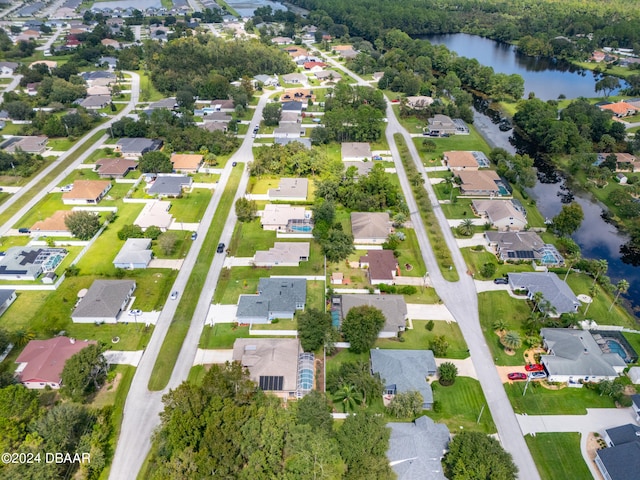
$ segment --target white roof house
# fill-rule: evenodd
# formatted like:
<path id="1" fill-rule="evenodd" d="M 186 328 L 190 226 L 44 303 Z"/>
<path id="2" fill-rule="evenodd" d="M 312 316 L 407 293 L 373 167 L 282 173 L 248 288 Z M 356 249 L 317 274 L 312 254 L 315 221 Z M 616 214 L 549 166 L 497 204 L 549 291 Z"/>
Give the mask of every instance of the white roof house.
<path id="1" fill-rule="evenodd" d="M 308 190 L 308 179 L 304 178 L 281 178 L 277 189 L 268 189 L 268 196 L 270 200 L 299 201 L 306 201 Z"/>
<path id="2" fill-rule="evenodd" d="M 309 242 L 275 242 L 274 246 L 266 251 L 257 251 L 254 257 L 254 265 L 258 267 L 289 266 L 299 266 L 299 261 L 305 261 L 309 260 L 310 246 Z"/>
<path id="3" fill-rule="evenodd" d="M 152 258 L 153 254 L 150 248 L 151 244 L 151 239 L 145 238 L 128 238 L 123 246 L 115 258 L 113 263 L 116 268 L 130 269 L 147 268 Z"/>
<path id="4" fill-rule="evenodd" d="M 140 226 L 144 230 L 151 226 L 159 227 L 162 231 L 166 231 L 172 224 L 173 218 L 169 211 L 171 204 L 169 201 L 154 200 L 145 204 L 141 212 L 134 222 L 134 225 Z"/>
<path id="5" fill-rule="evenodd" d="M 264 210 L 257 212 L 261 219 L 261 224 L 264 230 L 286 231 L 288 224 L 298 222 L 303 223 L 311 221 L 311 211 L 307 210 L 301 206 L 292 206 L 288 204 L 267 204 Z"/>
<path id="6" fill-rule="evenodd" d="M 381 244 L 385 242 L 392 231 L 392 224 L 388 213 L 384 212 L 352 212 L 351 216 L 352 232 L 355 244 Z"/>

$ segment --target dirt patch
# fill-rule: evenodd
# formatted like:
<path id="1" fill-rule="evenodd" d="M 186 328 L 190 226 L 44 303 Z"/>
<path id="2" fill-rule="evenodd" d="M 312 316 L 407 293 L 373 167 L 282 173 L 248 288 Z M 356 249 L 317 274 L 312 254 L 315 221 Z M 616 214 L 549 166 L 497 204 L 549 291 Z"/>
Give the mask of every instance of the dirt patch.
<path id="1" fill-rule="evenodd" d="M 502 382 L 505 383 L 509 382 L 510 383 L 514 383 L 508 379 L 507 374 L 516 372 L 521 373 L 527 373 L 524 366 L 496 366 L 497 371 Z"/>
<path id="2" fill-rule="evenodd" d="M 546 353 L 544 349 L 540 347 L 534 347 L 536 348 L 532 348 L 525 350 L 524 355 L 524 359 L 525 363 L 538 363 L 534 360 L 536 360 L 536 356 L 542 354 Z"/>

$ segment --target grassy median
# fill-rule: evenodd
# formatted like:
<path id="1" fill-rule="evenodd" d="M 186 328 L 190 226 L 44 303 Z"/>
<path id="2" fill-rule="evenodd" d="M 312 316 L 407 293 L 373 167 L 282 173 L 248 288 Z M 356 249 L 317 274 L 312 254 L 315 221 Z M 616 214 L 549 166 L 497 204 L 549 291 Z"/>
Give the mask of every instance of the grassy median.
<path id="1" fill-rule="evenodd" d="M 202 247 L 190 276 L 176 312 L 168 331 L 155 364 L 148 386 L 150 390 L 161 390 L 165 388 L 170 378 L 183 343 L 187 333 L 211 264 L 215 254 L 224 223 L 233 205 L 234 197 L 242 175 L 242 166 L 237 166 L 233 170 L 226 186 Z"/>

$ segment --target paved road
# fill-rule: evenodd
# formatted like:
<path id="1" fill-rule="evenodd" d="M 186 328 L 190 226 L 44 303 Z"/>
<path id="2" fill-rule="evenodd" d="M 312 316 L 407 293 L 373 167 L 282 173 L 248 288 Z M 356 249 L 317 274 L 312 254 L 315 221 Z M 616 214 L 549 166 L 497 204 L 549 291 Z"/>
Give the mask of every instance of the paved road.
<path id="1" fill-rule="evenodd" d="M 519 479 L 539 480 L 540 476 L 522 434 L 511 405 L 506 394 L 480 327 L 477 293 L 473 279 L 466 274 L 467 267 L 431 184 L 426 173 L 418 152 L 409 133 L 401 125 L 394 114 L 391 104 L 387 98 L 387 114 L 388 124 L 386 135 L 394 160 L 401 185 L 406 198 L 411 218 L 432 284 L 460 326 L 462 332 L 470 351 L 472 361 L 492 415 L 503 447 L 511 454 L 519 470 Z M 402 134 L 415 164 L 425 180 L 425 185 L 432 207 L 452 256 L 456 268 L 460 275 L 459 282 L 448 282 L 442 277 L 434 253 L 428 240 L 422 219 L 418 211 L 394 138 L 395 133 Z M 366 81 L 329 57 L 324 56 L 331 64 L 355 78 L 359 85 L 370 85 Z"/>
<path id="2" fill-rule="evenodd" d="M 4 88 L 3 92 L 9 92 L 14 90 L 18 86 L 21 79 L 22 79 L 22 75 L 14 75 L 12 78 L 11 82 Z"/>
<path id="3" fill-rule="evenodd" d="M 53 44 L 61 34 L 64 30 L 64 28 L 60 26 L 59 26 L 54 33 L 47 41 L 46 43 L 41 46 L 36 48 L 36 50 L 40 50 L 43 51 L 48 52 Z"/>
<path id="4" fill-rule="evenodd" d="M 187 378 L 195 359 L 201 333 L 208 313 L 225 256 L 217 253 L 212 263 L 189 329 L 167 387 L 163 391 L 155 392 L 148 391 L 148 383 L 165 337 L 179 302 L 169 301 L 163 310 L 148 345 L 136 371 L 125 403 L 122 426 L 109 478 L 115 480 L 136 478 L 145 459 L 150 451 L 152 433 L 160 423 L 159 415 L 163 409 L 162 398 L 164 394 L 180 385 Z M 183 292 L 219 203 L 232 170 L 232 162 L 247 163 L 253 159 L 252 147 L 253 139 L 247 136 L 239 149 L 228 161 L 209 205 L 200 224 L 199 233 L 186 258 L 172 289 Z M 229 244 L 236 220 L 235 209 L 232 208 L 222 230 L 220 241 Z M 250 128 L 258 124 L 262 116 L 262 111 L 272 90 L 263 95 L 254 113 Z M 242 196 L 246 190 L 249 177 L 246 166 L 236 194 L 236 198 Z"/>
<path id="5" fill-rule="evenodd" d="M 89 132 L 71 148 L 52 162 L 42 171 L 31 180 L 27 185 L 4 202 L 3 208 L 7 208 L 15 203 L 20 201 L 24 195 L 69 156 L 86 143 L 82 140 L 88 139 L 97 132 L 107 127 L 127 114 L 134 109 L 138 101 L 140 78 L 135 72 L 124 72 L 132 76 L 132 91 L 131 98 L 126 107 L 109 121 L 95 128 Z M 19 211 L 0 227 L 0 236 L 6 235 L 8 231 L 17 222 L 53 188 L 65 178 L 93 152 L 93 151 L 104 143 L 108 137 L 104 135 L 89 148 L 85 152 L 54 179 L 50 183 L 48 187 L 41 190 L 32 198 L 23 204 Z"/>

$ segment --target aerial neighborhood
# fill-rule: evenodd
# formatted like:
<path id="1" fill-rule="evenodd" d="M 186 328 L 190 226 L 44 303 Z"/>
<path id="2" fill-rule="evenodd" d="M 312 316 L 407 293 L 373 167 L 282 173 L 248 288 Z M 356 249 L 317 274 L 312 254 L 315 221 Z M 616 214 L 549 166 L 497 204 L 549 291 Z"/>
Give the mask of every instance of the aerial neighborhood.
<path id="1" fill-rule="evenodd" d="M 547 12 L 532 2 L 530 13 L 506 5 L 498 28 L 487 1 L 468 18 L 469 0 L 430 11 L 416 0 L 395 6 L 363 0 L 349 10 L 328 0 L 293 0 L 291 4 L 203 0 L 18 1 L 0 3 L 0 407 L 1 478 L 297 478 L 433 480 L 479 478 L 495 480 L 584 479 L 631 480 L 640 469 L 640 266 L 640 172 L 640 115 L 639 34 L 619 35 L 593 24 L 568 25 L 572 5 L 541 33 Z M 473 42 L 517 43 L 510 55 L 561 60 L 594 71 L 590 97 L 569 90 L 550 100 L 524 79 L 473 59 Z M 434 34 L 445 32 L 469 43 L 469 59 Z M 529 29 L 517 38 L 508 17 Z M 61 461 L 21 461 L 46 457 L 60 451 Z M 583 8 L 600 12 L 591 0 Z"/>

